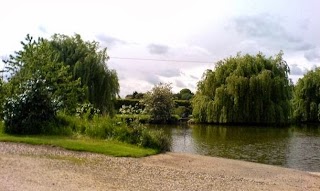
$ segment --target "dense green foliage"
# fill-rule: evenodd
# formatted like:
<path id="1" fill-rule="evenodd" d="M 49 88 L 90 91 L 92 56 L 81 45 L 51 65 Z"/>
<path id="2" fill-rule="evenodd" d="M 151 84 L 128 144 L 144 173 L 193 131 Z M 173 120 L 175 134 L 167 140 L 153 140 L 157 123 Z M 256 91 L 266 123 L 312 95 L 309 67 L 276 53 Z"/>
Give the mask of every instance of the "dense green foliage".
<path id="1" fill-rule="evenodd" d="M 192 91 L 186 88 L 183 89 L 181 89 L 179 93 L 175 94 L 174 95 L 175 99 L 180 100 L 189 100 L 195 95 L 191 92 Z"/>
<path id="2" fill-rule="evenodd" d="M 130 122 L 137 121 L 143 124 L 150 123 L 151 121 L 151 116 L 147 114 L 137 114 L 139 115 L 135 114 L 117 114 L 116 117 L 117 118 L 121 120 L 122 121 L 128 122 L 128 123 Z"/>
<path id="3" fill-rule="evenodd" d="M 174 100 L 176 108 L 175 106 L 175 109 L 174 114 L 175 114 L 181 117 L 187 117 L 192 114 L 192 106 L 190 101 L 188 100 Z"/>
<path id="4" fill-rule="evenodd" d="M 3 106 L 6 96 L 6 95 L 8 92 L 6 89 L 6 87 L 2 79 L 0 79 L 0 117 L 2 117 L 3 109 L 2 104 Z"/>
<path id="5" fill-rule="evenodd" d="M 117 118 L 103 117 L 95 116 L 91 119 L 85 118 L 74 117 L 63 115 L 59 115 L 60 121 L 64 121 L 65 128 L 71 130 L 72 134 L 91 137 L 91 138 L 102 139 L 110 139 L 128 143 L 148 148 L 156 149 L 160 152 L 167 151 L 170 149 L 170 141 L 166 135 L 160 130 L 152 130 L 147 128 L 143 125 L 135 121 L 128 123 L 121 121 Z M 65 133 L 69 131 L 64 130 Z"/>
<path id="6" fill-rule="evenodd" d="M 139 109 L 139 111 L 143 111 L 144 111 L 145 105 L 138 99 L 117 99 L 115 103 L 115 110 L 119 112 L 118 113 L 120 113 L 125 114 L 119 111 L 122 111 L 124 106 L 124 108 L 129 108 L 131 105 L 131 108 L 136 108 L 136 110 Z M 174 111 L 180 110 L 176 113 L 176 112 L 173 113 L 179 115 L 184 113 L 191 114 L 192 112 L 191 104 L 190 101 L 186 100 L 174 100 L 175 107 Z M 133 113 L 126 113 L 129 114 L 135 114 Z M 181 110 L 184 110 L 182 113 Z M 142 112 L 138 112 L 140 113 Z"/>
<path id="7" fill-rule="evenodd" d="M 208 70 L 204 75 L 203 80 L 198 83 L 198 90 L 192 101 L 194 117 L 200 122 L 217 123 L 288 123 L 290 115 L 290 102 L 292 91 L 292 85 L 288 78 L 289 68 L 285 61 L 282 58 L 282 51 L 274 57 L 267 58 L 260 53 L 255 56 L 247 55 L 242 56 L 239 54 L 235 57 L 231 57 L 218 62 L 214 71 Z"/>
<path id="8" fill-rule="evenodd" d="M 108 57 L 106 53 L 106 49 L 99 50 L 99 44 L 96 42 L 86 42 L 81 39 L 80 34 L 73 37 L 62 35 L 55 35 L 49 40 L 40 38 L 36 41 L 28 35 L 25 42 L 21 42 L 23 46 L 22 50 L 17 51 L 15 55 L 10 55 L 9 59 L 5 61 L 7 65 L 6 70 L 12 74 L 8 84 L 11 94 L 21 93 L 18 87 L 19 84 L 29 79 L 36 72 L 40 72 L 48 84 L 52 89 L 54 95 L 62 100 L 66 110 L 71 113 L 75 111 L 77 103 L 81 103 L 87 100 L 104 113 L 113 113 L 113 103 L 119 91 L 119 87 L 117 75 L 114 70 L 109 70 L 106 64 Z"/>
<path id="9" fill-rule="evenodd" d="M 50 122 L 54 120 L 59 105 L 59 101 L 51 99 L 51 94 L 48 87 L 43 79 L 39 78 L 40 79 L 35 79 L 29 80 L 22 84 L 20 87 L 24 92 L 15 96 L 6 99 L 3 111 L 5 128 L 4 129 L 6 133 L 15 134 L 38 134 L 47 131 L 43 128 L 46 128 Z"/>
<path id="10" fill-rule="evenodd" d="M 86 42 L 82 40 L 80 35 L 76 34 L 75 36 L 71 37 L 65 35 L 61 35 L 55 34 L 50 42 L 51 47 L 55 50 L 58 61 L 63 63 L 67 66 L 69 66 L 75 80 L 80 78 L 82 86 L 87 89 L 87 98 L 91 104 L 92 103 L 94 107 L 100 109 L 103 113 L 107 113 L 112 114 L 113 112 L 114 102 L 118 94 L 119 90 L 119 86 L 118 79 L 116 71 L 108 69 L 107 64 L 108 57 L 106 48 L 99 50 L 99 43 L 95 42 Z"/>
<path id="11" fill-rule="evenodd" d="M 4 120 L 4 132 L 11 134 L 26 134 L 59 135 L 75 137 L 88 137 L 96 139 L 110 139 L 153 149 L 159 152 L 170 150 L 170 141 L 166 135 L 161 131 L 152 130 L 148 129 L 139 123 L 134 121 L 122 121 L 122 118 L 110 118 L 107 116 L 100 116 L 101 113 L 113 114 L 114 110 L 114 103 L 115 99 L 118 95 L 119 87 L 117 75 L 115 71 L 109 70 L 106 64 L 108 57 L 106 53 L 106 49 L 99 50 L 99 44 L 95 42 L 86 42 L 81 39 L 80 34 L 73 37 L 62 35 L 55 35 L 49 40 L 41 38 L 35 40 L 27 34 L 25 41 L 21 42 L 22 49 L 9 57 L 6 61 L 6 71 L 11 74 L 7 82 L 0 81 L 0 103 L 4 105 L 2 113 Z M 126 106 L 122 106 L 122 111 L 130 111 L 130 113 L 141 114 L 142 109 L 136 107 Z M 134 97 L 142 97 L 142 94 L 134 93 Z"/>
<path id="12" fill-rule="evenodd" d="M 49 41 L 41 38 L 35 40 L 28 35 L 25 40 L 25 42 L 21 42 L 23 48 L 14 55 L 10 55 L 10 59 L 6 60 L 6 71 L 10 73 L 11 76 L 9 80 L 5 85 L 7 90 L 7 96 L 11 97 L 15 95 L 23 93 L 23 91 L 20 87 L 20 85 L 31 79 L 41 76 L 47 87 L 50 87 L 50 91 L 54 99 L 59 99 L 62 103 L 62 109 L 63 109 L 69 112 L 74 112 L 78 102 L 84 100 L 84 89 L 80 87 L 80 79 L 74 80 L 71 73 L 69 71 L 69 66 L 57 61 L 55 53 L 50 45 Z"/>
<path id="13" fill-rule="evenodd" d="M 174 107 L 173 95 L 172 93 L 170 84 L 164 84 L 160 83 L 160 84 L 154 86 L 153 89 L 145 94 L 142 102 L 145 104 L 146 110 L 151 116 L 153 120 L 153 121 L 162 122 L 164 123 L 170 120 Z"/>
<path id="14" fill-rule="evenodd" d="M 292 103 L 293 105 L 293 117 L 296 121 L 301 122 L 319 122 L 320 120 L 320 68 L 316 68 L 314 71 L 310 71 L 301 78 L 297 83 L 295 89 Z"/>

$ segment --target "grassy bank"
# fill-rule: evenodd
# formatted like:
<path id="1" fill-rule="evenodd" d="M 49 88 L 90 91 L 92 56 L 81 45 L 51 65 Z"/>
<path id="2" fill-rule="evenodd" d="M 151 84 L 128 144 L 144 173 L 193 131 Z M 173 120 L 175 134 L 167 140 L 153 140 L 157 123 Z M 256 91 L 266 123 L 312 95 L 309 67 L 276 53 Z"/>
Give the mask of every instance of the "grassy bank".
<path id="1" fill-rule="evenodd" d="M 151 116 L 146 114 L 117 114 L 116 117 L 121 120 L 126 121 L 128 122 L 137 120 L 141 123 L 147 123 L 151 120 Z"/>
<path id="2" fill-rule="evenodd" d="M 143 124 L 147 123 L 151 123 L 152 124 L 163 123 L 160 121 L 156 121 L 152 119 L 151 115 L 141 114 L 117 114 L 116 117 L 117 118 L 123 121 L 130 122 L 134 121 L 138 121 Z M 179 115 L 171 115 L 171 118 L 165 123 L 169 124 L 173 124 L 178 123 L 181 118 Z"/>
<path id="3" fill-rule="evenodd" d="M 117 141 L 111 140 L 103 140 L 87 138 L 81 137 L 83 138 L 78 138 L 67 136 L 46 136 L 42 135 L 22 136 L 10 135 L 3 133 L 3 128 L 1 123 L 0 141 L 7 142 L 14 142 L 31 144 L 36 145 L 45 145 L 56 146 L 64 148 L 70 150 L 91 152 L 103 154 L 112 156 L 127 157 L 142 157 L 155 154 L 157 153 L 157 150 L 138 147 L 138 146 L 128 144 Z"/>

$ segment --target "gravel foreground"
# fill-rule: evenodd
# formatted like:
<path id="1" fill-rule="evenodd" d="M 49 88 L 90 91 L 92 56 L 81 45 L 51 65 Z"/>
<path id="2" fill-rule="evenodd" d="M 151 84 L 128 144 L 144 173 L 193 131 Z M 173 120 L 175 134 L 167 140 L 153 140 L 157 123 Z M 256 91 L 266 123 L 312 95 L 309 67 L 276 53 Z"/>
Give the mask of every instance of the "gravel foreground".
<path id="1" fill-rule="evenodd" d="M 142 158 L 119 158 L 90 153 L 69 151 L 59 148 L 47 146 L 36 146 L 24 144 L 0 142 L 0 190 L 12 191 L 21 190 L 25 191 L 30 190 L 34 191 L 37 190 L 65 190 L 69 191 L 74 190 L 162 190 L 246 190 L 283 190 L 287 191 L 292 190 L 320 190 L 320 175 L 316 173 L 311 173 L 290 169 L 273 166 L 227 159 L 188 154 L 176 153 L 168 153 Z"/>

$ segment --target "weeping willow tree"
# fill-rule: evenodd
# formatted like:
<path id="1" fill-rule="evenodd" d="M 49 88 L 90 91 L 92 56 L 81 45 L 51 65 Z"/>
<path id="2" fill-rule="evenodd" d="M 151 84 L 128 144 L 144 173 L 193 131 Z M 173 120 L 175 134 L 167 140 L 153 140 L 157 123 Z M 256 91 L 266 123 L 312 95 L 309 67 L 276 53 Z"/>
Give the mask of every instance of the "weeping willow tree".
<path id="1" fill-rule="evenodd" d="M 79 89 L 72 89 L 72 94 L 67 98 L 73 101 L 73 109 L 75 109 L 74 102 L 82 102 L 87 100 L 104 113 L 113 114 L 113 105 L 119 91 L 119 85 L 116 71 L 108 69 L 107 64 L 108 57 L 106 48 L 100 49 L 98 42 L 83 41 L 80 35 L 69 36 L 56 34 L 50 39 L 42 39 L 34 40 L 31 36 L 27 35 L 26 41 L 21 43 L 23 46 L 22 50 L 18 51 L 6 61 L 8 70 L 11 72 L 11 80 L 12 87 L 18 87 L 18 84 L 29 79 L 36 71 L 40 71 L 47 81 L 51 81 L 52 87 L 57 88 L 56 93 L 65 98 L 71 86 Z M 85 92 L 83 98 L 77 98 L 83 93 L 78 91 Z M 18 88 L 12 88 L 14 94 L 15 92 Z M 69 84 L 63 82 L 70 82 Z"/>
<path id="2" fill-rule="evenodd" d="M 252 123 L 256 124 L 267 123 L 288 123 L 290 114 L 290 100 L 292 92 L 292 83 L 288 78 L 289 70 L 288 66 L 282 57 L 283 53 L 281 52 L 274 57 L 267 58 L 261 53 L 254 56 L 248 54 L 243 56 L 239 54 L 235 57 L 231 57 L 217 62 L 215 70 L 208 70 L 204 73 L 203 78 L 198 84 L 198 90 L 192 101 L 193 113 L 195 119 L 201 122 L 212 123 Z"/>
<path id="3" fill-rule="evenodd" d="M 293 102 L 293 115 L 294 119 L 298 122 L 319 122 L 320 120 L 320 68 L 316 68 L 315 70 L 310 71 L 306 74 L 305 74 L 303 78 L 299 79 L 295 88 L 293 99 L 292 104 Z"/>
<path id="4" fill-rule="evenodd" d="M 70 36 L 55 34 L 50 42 L 57 53 L 58 57 L 58 61 L 62 62 L 70 67 L 70 69 L 73 75 L 74 79 L 80 78 L 82 86 L 87 88 L 87 97 L 90 103 L 92 103 L 95 107 L 100 109 L 104 113 L 113 114 L 114 102 L 119 92 L 119 86 L 117 74 L 115 70 L 108 69 L 107 64 L 108 57 L 106 48 L 102 49 L 99 48 L 99 43 L 95 42 L 83 41 L 80 35 L 76 34 L 75 36 L 69 37 Z"/>

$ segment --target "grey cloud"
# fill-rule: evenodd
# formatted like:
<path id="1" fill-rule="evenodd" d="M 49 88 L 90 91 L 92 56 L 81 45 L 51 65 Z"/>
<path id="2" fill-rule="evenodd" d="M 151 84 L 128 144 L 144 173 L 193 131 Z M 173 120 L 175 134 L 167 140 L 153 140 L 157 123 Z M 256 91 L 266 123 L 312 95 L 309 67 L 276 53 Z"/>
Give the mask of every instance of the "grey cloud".
<path id="1" fill-rule="evenodd" d="M 289 41 L 297 42 L 301 41 L 301 38 L 288 34 L 284 27 L 274 20 L 276 19 L 266 14 L 260 14 L 262 15 L 248 16 L 242 16 L 234 19 L 235 25 L 237 32 L 242 33 L 248 36 L 261 38 L 270 37 L 274 39 L 285 39 Z"/>
<path id="2" fill-rule="evenodd" d="M 290 65 L 290 74 L 293 75 L 302 75 L 306 73 L 308 71 L 306 69 L 302 70 L 300 67 L 299 68 L 297 64 L 294 64 Z"/>
<path id="3" fill-rule="evenodd" d="M 296 44 L 294 49 L 298 51 L 307 50 L 309 50 L 315 48 L 315 46 L 309 43 L 303 42 L 299 44 Z"/>
<path id="4" fill-rule="evenodd" d="M 312 49 L 312 50 L 305 52 L 304 57 L 309 61 L 320 61 L 320 50 L 318 49 Z"/>
<path id="5" fill-rule="evenodd" d="M 153 44 L 149 44 L 147 47 L 148 51 L 152 54 L 164 54 L 168 53 L 169 49 L 169 47 L 165 45 Z"/>
<path id="6" fill-rule="evenodd" d="M 283 36 L 285 32 L 283 28 L 278 24 L 269 19 L 271 18 L 270 17 L 262 16 L 263 15 L 260 15 L 256 16 L 242 16 L 234 19 L 236 30 L 240 33 L 253 37 L 257 37 L 274 36 L 281 37 Z"/>
<path id="7" fill-rule="evenodd" d="M 197 80 L 199 80 L 199 78 L 192 75 L 190 75 L 191 78 Z"/>
<path id="8" fill-rule="evenodd" d="M 195 76 L 190 74 L 190 75 L 184 72 L 180 72 L 181 75 L 192 78 L 193 79 L 199 79 L 199 78 Z"/>
<path id="9" fill-rule="evenodd" d="M 112 47 L 118 44 L 127 44 L 127 42 L 114 37 L 109 36 L 104 34 L 98 34 L 100 35 L 96 35 L 96 38 L 101 42 L 102 42 L 103 45 L 110 47 Z"/>
<path id="10" fill-rule="evenodd" d="M 175 80 L 175 85 L 180 88 L 184 88 L 187 86 L 180 80 Z"/>
<path id="11" fill-rule="evenodd" d="M 233 21 L 235 29 L 238 33 L 243 34 L 249 38 L 253 38 L 259 41 L 264 44 L 275 45 L 275 47 L 281 47 L 286 48 L 292 50 L 309 50 L 315 47 L 312 44 L 304 41 L 305 40 L 298 35 L 295 35 L 286 30 L 285 26 L 282 25 L 276 18 L 271 16 L 267 14 L 259 14 L 261 15 L 247 16 L 241 16 L 234 19 Z M 299 33 L 296 30 L 295 33 Z"/>
<path id="12" fill-rule="evenodd" d="M 145 80 L 149 83 L 155 85 L 160 83 L 161 82 L 158 76 L 154 75 L 155 74 L 152 74 L 145 76 Z"/>
<path id="13" fill-rule="evenodd" d="M 180 71 L 177 69 L 167 69 L 158 73 L 160 74 L 158 75 L 165 77 L 173 77 L 180 76 Z"/>

